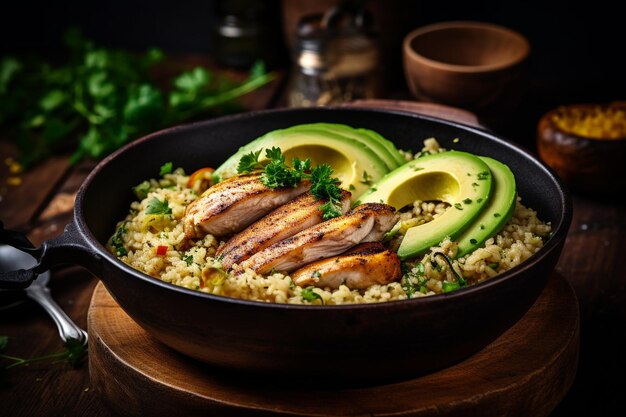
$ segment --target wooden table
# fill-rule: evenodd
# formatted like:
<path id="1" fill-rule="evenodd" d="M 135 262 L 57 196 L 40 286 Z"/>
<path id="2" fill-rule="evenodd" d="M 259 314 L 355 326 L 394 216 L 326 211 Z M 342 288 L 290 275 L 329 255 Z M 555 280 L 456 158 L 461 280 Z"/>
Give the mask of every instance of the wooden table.
<path id="1" fill-rule="evenodd" d="M 578 296 L 581 310 L 581 341 L 579 370 L 575 383 L 563 402 L 553 412 L 552 416 L 594 415 L 614 415 L 625 410 L 622 399 L 625 390 L 626 308 L 626 274 L 624 257 L 626 253 L 626 211 L 623 203 L 600 202 L 574 195 L 574 218 L 557 271 L 569 279 Z M 66 156 L 54 156 L 33 170 L 21 175 L 23 185 L 15 187 L 5 185 L 7 173 L 4 159 L 16 152 L 6 141 L 0 141 L 0 188 L 5 187 L 0 204 L 0 218 L 8 228 L 25 231 L 36 245 L 61 233 L 63 226 L 70 221 L 73 199 L 78 188 L 95 164 L 88 162 L 71 167 Z M 90 382 L 86 364 L 76 370 L 65 364 L 41 363 L 10 370 L 8 387 L 0 389 L 0 415 L 14 416 L 61 415 L 110 416 L 111 412 L 104 407 Z M 40 307 L 29 300 L 0 312 L 0 335 L 10 336 L 7 354 L 24 357 L 41 355 L 60 350 L 62 345 L 54 325 Z M 78 267 L 66 267 L 52 270 L 51 291 L 59 304 L 81 327 L 86 328 L 87 309 L 97 279 Z M 267 94 L 252 99 L 253 108 L 270 107 L 274 101 Z"/>

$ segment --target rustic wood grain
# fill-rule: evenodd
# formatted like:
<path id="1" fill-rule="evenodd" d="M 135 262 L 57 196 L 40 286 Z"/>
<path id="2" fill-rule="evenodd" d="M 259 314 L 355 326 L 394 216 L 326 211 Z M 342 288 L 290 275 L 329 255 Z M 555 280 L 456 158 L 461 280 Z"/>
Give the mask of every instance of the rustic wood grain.
<path id="1" fill-rule="evenodd" d="M 70 169 L 68 156 L 52 156 L 27 172 L 11 174 L 5 161 L 8 157 L 17 161 L 17 152 L 14 146 L 6 140 L 0 140 L 0 220 L 4 223 L 5 227 L 13 229 L 27 230 L 29 223 L 35 220 L 40 210 L 54 193 Z M 10 177 L 19 178 L 20 183 L 16 185 L 11 185 L 7 182 Z"/>
<path id="2" fill-rule="evenodd" d="M 546 289 L 525 317 L 498 339 L 482 351 L 458 365 L 439 372 L 403 382 L 363 388 L 312 387 L 300 386 L 306 379 L 294 379 L 289 385 L 251 375 L 241 374 L 236 376 L 204 366 L 173 351 L 155 340 L 123 312 L 101 283 L 96 287 L 89 310 L 88 321 L 90 336 L 90 370 L 92 381 L 108 404 L 115 410 L 133 415 L 171 415 L 177 412 L 187 415 L 329 415 L 359 416 L 363 415 L 460 416 L 469 414 L 487 416 L 547 416 L 564 395 L 574 379 L 578 357 L 578 307 L 574 292 L 564 278 L 555 274 Z M 416 352 L 415 360 L 428 360 Z M 332 385 L 333 379 L 329 374 L 328 385 Z"/>

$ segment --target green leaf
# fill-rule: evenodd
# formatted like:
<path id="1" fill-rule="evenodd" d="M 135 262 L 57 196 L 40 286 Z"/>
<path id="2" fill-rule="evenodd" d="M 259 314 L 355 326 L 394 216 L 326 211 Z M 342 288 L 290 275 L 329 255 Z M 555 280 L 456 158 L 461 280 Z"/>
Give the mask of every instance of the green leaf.
<path id="1" fill-rule="evenodd" d="M 316 300 L 320 300 L 323 305 L 323 300 L 321 296 L 317 293 L 314 290 L 315 287 L 310 286 L 312 287 L 307 287 L 301 290 L 301 296 L 304 301 L 312 302 Z"/>
<path id="2" fill-rule="evenodd" d="M 262 150 L 260 149 L 255 152 L 251 152 L 242 156 L 238 164 L 237 168 L 237 172 L 241 174 L 242 173 L 249 173 L 258 168 L 261 168 L 262 166 L 258 161 L 260 154 Z"/>
<path id="3" fill-rule="evenodd" d="M 278 162 L 283 163 L 285 162 L 285 158 L 282 154 L 281 149 L 277 147 L 273 147 L 270 149 L 266 149 L 266 158 L 270 159 L 273 162 Z"/>
<path id="4" fill-rule="evenodd" d="M 50 112 L 56 109 L 68 99 L 68 94 L 61 90 L 55 89 L 50 91 L 39 100 L 39 106 L 46 112 Z"/>
<path id="5" fill-rule="evenodd" d="M 196 92 L 206 86 L 209 82 L 211 78 L 207 70 L 201 67 L 197 67 L 189 71 L 183 73 L 174 80 L 174 86 L 179 89 L 189 92 Z"/>
<path id="6" fill-rule="evenodd" d="M 173 163 L 171 162 L 166 162 L 160 167 L 160 171 L 159 175 L 162 176 L 166 175 L 171 173 L 173 168 Z"/>
<path id="7" fill-rule="evenodd" d="M 0 336 L 0 353 L 4 351 L 6 348 L 8 344 L 8 336 L 4 335 Z"/>
<path id="8" fill-rule="evenodd" d="M 150 182 L 146 180 L 134 187 L 133 186 L 133 191 L 137 197 L 138 199 L 142 200 L 146 198 L 151 189 L 151 184 Z"/>
<path id="9" fill-rule="evenodd" d="M 96 98 L 100 98 L 109 96 L 114 93 L 116 88 L 109 78 L 109 73 L 103 70 L 91 74 L 87 80 L 87 90 L 92 96 Z M 104 62 L 100 65 L 106 65 Z M 96 56 L 94 52 L 94 57 Z M 104 61 L 104 58 L 101 59 Z"/>
<path id="10" fill-rule="evenodd" d="M 126 227 L 126 223 L 122 223 L 122 225 L 120 225 L 111 239 L 111 245 L 115 248 L 117 257 L 128 255 L 128 251 L 124 244 L 123 236 L 127 231 Z"/>
<path id="11" fill-rule="evenodd" d="M 10 57 L 5 57 L 0 63 L 0 95 L 8 91 L 8 88 L 14 78 L 16 74 L 20 72 L 22 68 L 22 64 L 17 59 Z"/>
<path id="12" fill-rule="evenodd" d="M 137 124 L 143 127 L 148 128 L 153 122 L 161 117 L 164 110 L 164 106 L 161 92 L 154 87 L 148 84 L 140 84 L 142 85 L 130 89 L 127 101 L 123 110 L 123 115 L 126 122 L 132 124 Z"/>
<path id="13" fill-rule="evenodd" d="M 147 214 L 153 214 L 162 215 L 171 214 L 172 212 L 171 208 L 169 207 L 168 200 L 160 201 L 157 197 L 153 197 L 148 203 L 145 212 Z"/>

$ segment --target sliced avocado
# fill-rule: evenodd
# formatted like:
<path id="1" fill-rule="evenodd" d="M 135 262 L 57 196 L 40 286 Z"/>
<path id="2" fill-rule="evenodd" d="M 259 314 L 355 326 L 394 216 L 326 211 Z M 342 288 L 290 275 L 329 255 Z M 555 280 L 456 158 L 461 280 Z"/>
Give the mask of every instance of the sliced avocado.
<path id="1" fill-rule="evenodd" d="M 393 155 L 383 143 L 361 129 L 356 129 L 344 124 L 328 123 L 314 123 L 310 124 L 303 124 L 294 126 L 289 129 L 302 129 L 306 130 L 311 128 L 328 131 L 334 134 L 343 136 L 357 141 L 372 149 L 380 159 L 384 162 L 388 169 L 390 171 L 398 167 L 399 165 Z"/>
<path id="2" fill-rule="evenodd" d="M 391 141 L 387 139 L 377 132 L 369 129 L 359 128 L 358 131 L 363 133 L 369 136 L 374 140 L 376 140 L 380 143 L 387 148 L 388 152 L 392 155 L 398 166 L 404 165 L 407 161 L 397 148 Z"/>
<path id="3" fill-rule="evenodd" d="M 358 199 L 358 203 L 371 202 L 382 202 L 400 209 L 417 200 L 428 201 L 444 201 L 451 205 L 445 212 L 430 222 L 407 229 L 398 251 L 398 256 L 402 259 L 412 258 L 425 252 L 431 247 L 436 245 L 447 237 L 454 239 L 468 227 L 486 205 L 490 196 L 492 185 L 492 179 L 488 165 L 475 155 L 458 151 L 450 151 L 424 156 L 408 163 L 387 174 Z"/>
<path id="4" fill-rule="evenodd" d="M 341 187 L 350 190 L 355 197 L 362 193 L 389 171 L 387 167 L 371 148 L 358 141 L 320 129 L 310 128 L 288 128 L 270 132 L 258 138 L 241 148 L 221 165 L 214 173 L 222 178 L 227 178 L 237 174 L 237 165 L 242 156 L 250 152 L 273 147 L 280 147 L 288 162 L 295 157 L 302 159 L 310 158 L 313 166 L 324 163 L 330 165 L 341 182 Z M 259 159 L 261 162 L 266 158 L 263 150 Z"/>
<path id="5" fill-rule="evenodd" d="M 486 240 L 499 232 L 506 224 L 514 212 L 516 199 L 516 182 L 513 174 L 507 166 L 498 161 L 491 158 L 481 156 L 479 158 L 485 162 L 490 169 L 493 179 L 493 189 L 492 194 L 485 208 L 473 222 L 457 239 L 458 245 L 457 257 L 461 257 L 473 251 L 482 245 Z"/>

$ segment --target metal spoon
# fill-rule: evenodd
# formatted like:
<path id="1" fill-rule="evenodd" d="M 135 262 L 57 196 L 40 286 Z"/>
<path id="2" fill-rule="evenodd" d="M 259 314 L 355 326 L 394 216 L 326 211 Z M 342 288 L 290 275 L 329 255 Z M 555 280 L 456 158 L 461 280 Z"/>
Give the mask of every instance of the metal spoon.
<path id="1" fill-rule="evenodd" d="M 87 333 L 72 321 L 52 298 L 48 287 L 48 283 L 50 279 L 50 272 L 46 271 L 38 276 L 29 287 L 24 290 L 27 296 L 40 304 L 51 317 L 57 326 L 60 336 L 64 342 L 70 339 L 75 339 L 86 345 L 88 337 Z M 30 255 L 7 245 L 0 245 L 0 270 L 9 271 L 21 269 L 27 269 L 36 265 L 36 260 Z"/>

